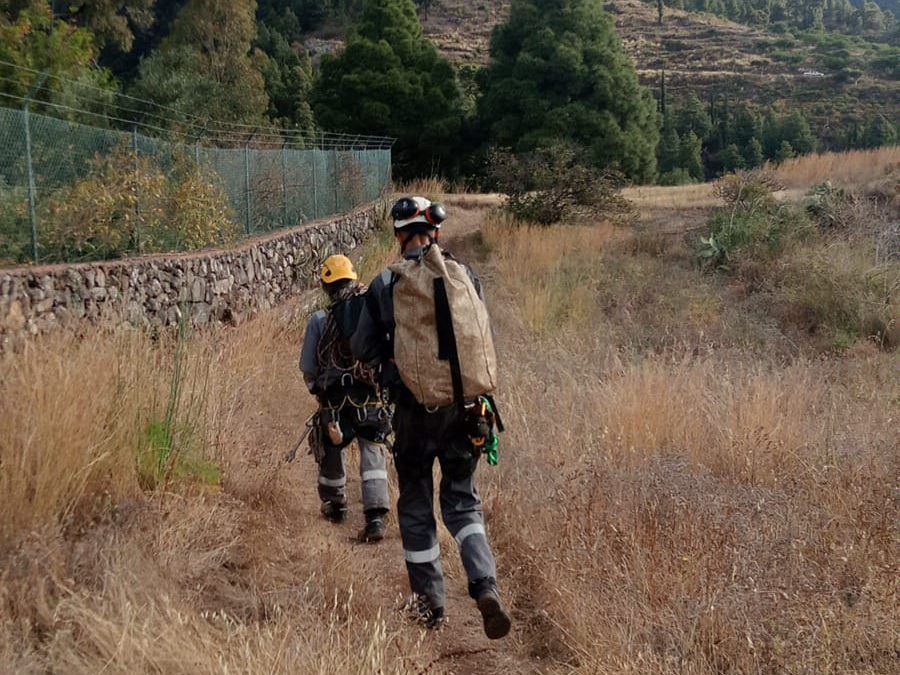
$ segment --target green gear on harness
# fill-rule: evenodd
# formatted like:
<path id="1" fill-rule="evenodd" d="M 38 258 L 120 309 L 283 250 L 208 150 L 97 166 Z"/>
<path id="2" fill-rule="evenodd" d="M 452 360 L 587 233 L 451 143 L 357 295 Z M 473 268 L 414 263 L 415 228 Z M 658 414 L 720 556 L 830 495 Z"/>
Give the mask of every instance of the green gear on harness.
<path id="1" fill-rule="evenodd" d="M 499 448 L 500 440 L 498 435 L 494 432 L 492 423 L 491 431 L 486 440 L 483 451 L 487 458 L 489 466 L 497 466 L 499 463 Z M 484 396 L 483 401 L 487 409 L 491 414 L 492 420 L 496 418 L 496 413 L 492 401 Z"/>
<path id="2" fill-rule="evenodd" d="M 487 458 L 488 464 L 492 466 L 497 466 L 499 463 L 499 438 L 496 434 L 492 434 L 486 443 L 483 451 Z"/>
<path id="3" fill-rule="evenodd" d="M 468 404 L 465 408 L 467 415 L 467 423 L 469 427 L 469 436 L 474 447 L 478 449 L 481 453 L 486 455 L 489 465 L 496 467 L 499 463 L 499 437 L 494 431 L 494 427 L 497 420 L 496 410 L 490 397 L 481 396 L 474 403 Z"/>

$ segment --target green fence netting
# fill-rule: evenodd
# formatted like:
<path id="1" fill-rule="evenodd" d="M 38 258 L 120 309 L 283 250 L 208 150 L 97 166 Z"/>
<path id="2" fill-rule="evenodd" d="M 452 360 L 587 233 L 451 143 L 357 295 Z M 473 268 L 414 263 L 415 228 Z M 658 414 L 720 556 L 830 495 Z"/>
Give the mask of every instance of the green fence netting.
<path id="1" fill-rule="evenodd" d="M 232 242 L 239 238 L 269 232 L 349 210 L 378 198 L 391 181 L 391 155 L 389 139 L 356 142 L 350 137 L 306 148 L 254 143 L 251 136 L 242 147 L 218 147 L 202 140 L 177 142 L 133 132 L 94 127 L 20 109 L 0 108 L 0 265 L 96 260 L 155 252 L 183 250 Z"/>

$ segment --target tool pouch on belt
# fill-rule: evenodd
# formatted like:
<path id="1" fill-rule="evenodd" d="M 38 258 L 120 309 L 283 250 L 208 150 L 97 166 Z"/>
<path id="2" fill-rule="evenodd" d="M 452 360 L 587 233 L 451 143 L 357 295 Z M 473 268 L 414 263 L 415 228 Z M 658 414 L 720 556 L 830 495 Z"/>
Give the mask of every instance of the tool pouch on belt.
<path id="1" fill-rule="evenodd" d="M 441 472 L 452 480 L 464 480 L 475 472 L 481 453 L 480 449 L 475 447 L 469 438 L 462 434 L 455 434 L 453 438 L 448 440 L 441 462 Z"/>
<path id="2" fill-rule="evenodd" d="M 476 452 L 486 454 L 489 465 L 496 466 L 499 462 L 499 438 L 495 432 L 495 425 L 498 431 L 503 431 L 502 422 L 496 410 L 496 405 L 492 397 L 482 396 L 475 401 L 464 406 L 464 424 L 466 432 Z"/>
<path id="3" fill-rule="evenodd" d="M 318 465 L 324 460 L 325 449 L 324 436 L 324 431 L 321 419 L 321 411 L 310 420 L 311 428 L 308 438 L 309 451 Z"/>

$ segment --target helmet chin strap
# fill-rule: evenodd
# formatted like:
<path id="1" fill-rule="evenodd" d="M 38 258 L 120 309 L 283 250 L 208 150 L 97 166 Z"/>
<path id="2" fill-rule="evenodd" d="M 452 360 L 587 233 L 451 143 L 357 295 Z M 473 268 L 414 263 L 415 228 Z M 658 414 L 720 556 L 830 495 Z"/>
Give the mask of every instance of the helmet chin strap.
<path id="1" fill-rule="evenodd" d="M 430 246 L 437 242 L 438 236 L 436 229 L 433 234 L 430 234 L 423 232 L 414 231 L 407 234 L 401 241 L 401 250 L 405 251 L 410 243 L 416 236 L 423 235 L 428 237 Z"/>

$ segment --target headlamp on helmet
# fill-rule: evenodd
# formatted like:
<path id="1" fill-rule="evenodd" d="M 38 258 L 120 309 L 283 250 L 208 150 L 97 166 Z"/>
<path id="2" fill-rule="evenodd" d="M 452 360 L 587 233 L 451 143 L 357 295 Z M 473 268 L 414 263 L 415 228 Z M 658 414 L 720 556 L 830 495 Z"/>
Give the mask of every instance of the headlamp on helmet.
<path id="1" fill-rule="evenodd" d="M 397 201 L 391 209 L 391 216 L 394 222 L 394 230 L 402 230 L 416 226 L 426 226 L 426 228 L 440 229 L 442 223 L 447 217 L 446 207 L 439 203 L 433 203 L 423 197 L 416 196 L 412 197 L 405 197 Z"/>

